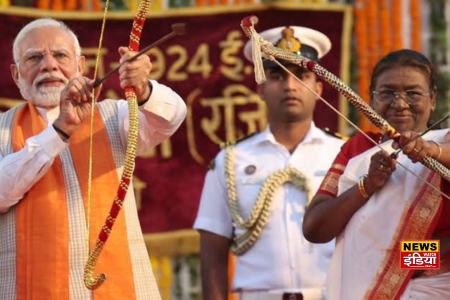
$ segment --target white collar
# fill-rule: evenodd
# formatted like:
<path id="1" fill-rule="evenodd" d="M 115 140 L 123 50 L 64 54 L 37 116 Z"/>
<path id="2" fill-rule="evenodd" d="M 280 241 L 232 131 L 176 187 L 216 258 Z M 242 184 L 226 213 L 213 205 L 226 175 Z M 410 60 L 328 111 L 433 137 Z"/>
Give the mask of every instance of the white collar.
<path id="1" fill-rule="evenodd" d="M 59 115 L 60 110 L 58 105 L 57 107 L 50 109 L 46 108 L 36 107 L 36 108 L 38 112 L 42 117 L 47 125 L 52 124 L 56 120 Z"/>
<path id="2" fill-rule="evenodd" d="M 316 127 L 314 122 L 311 122 L 311 125 L 305 137 L 301 142 L 302 143 L 321 143 L 325 140 L 326 136 L 326 135 L 323 131 Z M 274 144 L 278 144 L 273 134 L 270 129 L 270 125 L 268 125 L 264 131 L 263 131 L 254 138 L 251 143 L 253 144 L 257 144 L 265 142 L 268 142 Z"/>

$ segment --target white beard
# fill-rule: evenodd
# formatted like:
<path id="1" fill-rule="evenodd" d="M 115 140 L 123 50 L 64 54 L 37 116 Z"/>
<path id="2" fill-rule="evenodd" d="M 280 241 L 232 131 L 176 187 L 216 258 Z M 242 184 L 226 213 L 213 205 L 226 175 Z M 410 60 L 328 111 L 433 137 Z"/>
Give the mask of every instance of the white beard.
<path id="1" fill-rule="evenodd" d="M 21 94 L 23 98 L 38 107 L 49 108 L 58 106 L 60 101 L 60 97 L 61 93 L 65 86 L 51 87 L 38 87 L 38 83 L 43 80 L 47 78 L 58 78 L 62 80 L 66 85 L 70 81 L 61 73 L 49 72 L 41 74 L 35 78 L 32 85 L 30 85 L 19 75 L 18 82 L 19 80 L 19 89 Z M 78 69 L 74 77 L 78 77 L 79 74 Z"/>

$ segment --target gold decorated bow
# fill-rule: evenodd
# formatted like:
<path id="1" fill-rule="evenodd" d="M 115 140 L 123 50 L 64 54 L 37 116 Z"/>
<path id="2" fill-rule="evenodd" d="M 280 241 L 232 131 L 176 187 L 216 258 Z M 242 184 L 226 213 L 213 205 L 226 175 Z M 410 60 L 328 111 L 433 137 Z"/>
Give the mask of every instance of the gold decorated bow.
<path id="1" fill-rule="evenodd" d="M 89 254 L 84 273 L 84 283 L 88 289 L 93 290 L 101 286 L 106 279 L 105 273 L 97 276 L 94 275 L 94 271 L 101 252 L 111 232 L 117 217 L 121 209 L 131 181 L 135 163 L 139 126 L 137 96 L 133 87 L 128 86 L 124 89 L 129 108 L 129 123 L 128 140 L 123 170 L 116 196 L 113 203 L 104 225 L 103 225 L 93 249 Z M 143 28 L 147 12 L 150 5 L 150 0 L 141 0 L 134 18 L 130 36 L 129 49 L 133 51 L 138 51 L 141 33 Z M 108 8 L 106 3 L 105 11 Z"/>
<path id="2" fill-rule="evenodd" d="M 300 55 L 296 54 L 290 52 L 274 46 L 269 42 L 264 40 L 256 31 L 254 27 L 258 22 L 258 18 L 254 16 L 245 17 L 241 22 L 241 26 L 246 35 L 252 40 L 253 55 L 253 59 L 255 66 L 255 76 L 258 83 L 262 83 L 265 79 L 261 59 L 261 51 L 270 59 L 275 58 L 284 60 L 304 68 L 312 72 L 336 89 L 350 101 L 353 105 L 388 137 L 392 139 L 396 139 L 401 135 L 390 124 L 379 115 L 347 85 L 336 76 L 331 73 L 314 61 Z M 450 171 L 440 163 L 430 157 L 426 157 L 420 162 L 425 166 L 434 171 L 448 181 L 450 181 Z"/>

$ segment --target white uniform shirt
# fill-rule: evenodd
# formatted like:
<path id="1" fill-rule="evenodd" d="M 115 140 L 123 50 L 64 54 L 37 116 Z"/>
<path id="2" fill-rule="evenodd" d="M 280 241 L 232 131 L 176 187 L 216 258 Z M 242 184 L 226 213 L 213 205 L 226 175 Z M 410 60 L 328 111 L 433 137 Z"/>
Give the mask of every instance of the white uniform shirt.
<path id="1" fill-rule="evenodd" d="M 37 135 L 26 140 L 25 148 L 4 158 L 0 152 L 0 213 L 4 213 L 23 198 L 24 194 L 42 177 L 51 166 L 56 156 L 70 144 L 63 141 L 51 125 L 59 115 L 59 108 L 49 110 L 37 108 L 39 112 L 49 127 Z M 149 100 L 139 108 L 139 139 L 137 153 L 142 155 L 174 133 L 186 116 L 186 105 L 177 93 L 162 84 L 152 81 L 153 90 Z M 126 144 L 129 125 L 128 116 L 128 106 L 125 100 L 118 100 L 118 107 L 119 131 L 123 146 Z"/>
<path id="2" fill-rule="evenodd" d="M 303 237 L 302 222 L 307 202 L 306 193 L 298 190 L 292 184 L 284 184 L 275 194 L 268 222 L 254 245 L 244 255 L 238 256 L 233 283 L 233 290 L 292 290 L 302 288 L 321 288 L 325 286 L 326 274 L 334 247 L 334 240 L 326 244 L 311 244 Z M 282 145 L 276 141 L 269 127 L 263 132 L 239 142 L 236 146 L 235 171 L 237 196 L 241 214 L 246 220 L 252 209 L 262 185 L 272 173 L 290 166 L 294 167 L 309 178 L 315 194 L 344 141 L 326 134 L 313 124 L 308 133 L 292 154 Z M 240 236 L 244 231 L 232 222 L 227 194 L 224 166 L 224 149 L 216 157 L 215 168 L 207 173 L 205 181 L 198 213 L 194 228 L 211 232 L 231 239 L 233 230 Z M 256 167 L 254 174 L 246 174 L 245 168 L 252 165 Z"/>

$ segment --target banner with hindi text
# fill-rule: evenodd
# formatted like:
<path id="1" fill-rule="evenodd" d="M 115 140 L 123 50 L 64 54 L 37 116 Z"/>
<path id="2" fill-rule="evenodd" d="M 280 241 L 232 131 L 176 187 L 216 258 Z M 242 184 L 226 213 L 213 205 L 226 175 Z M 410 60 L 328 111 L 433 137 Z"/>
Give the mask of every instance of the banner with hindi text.
<path id="1" fill-rule="evenodd" d="M 239 27 L 241 19 L 251 14 L 258 15 L 260 22 L 256 29 L 260 32 L 273 27 L 291 25 L 311 27 L 325 33 L 332 41 L 332 49 L 320 64 L 346 81 L 348 77 L 350 49 L 351 17 L 351 7 L 344 5 L 319 5 L 272 4 L 262 5 L 174 10 L 165 12 L 149 13 L 140 44 L 144 47 L 170 32 L 172 23 L 188 23 L 188 30 L 186 36 L 176 37 L 151 51 L 153 67 L 151 78 L 169 86 L 180 94 L 188 106 L 187 118 L 175 135 L 144 156 L 137 158 L 134 181 L 142 227 L 145 233 L 167 231 L 191 227 L 196 215 L 202 186 L 208 163 L 220 150 L 217 144 L 238 138 L 254 131 L 262 130 L 266 126 L 265 105 L 254 92 L 256 85 L 253 73 L 253 65 L 243 57 L 242 50 L 248 39 Z M 102 13 L 57 13 L 29 9 L 8 8 L 0 10 L 0 24 L 3 34 L 3 42 L 0 47 L 2 79 L 0 83 L 0 112 L 20 103 L 21 97 L 14 82 L 9 74 L 12 61 L 12 44 L 15 36 L 24 24 L 38 17 L 52 17 L 66 22 L 78 35 L 86 60 L 85 76 L 93 77 L 102 19 Z M 129 13 L 110 13 L 107 20 L 97 75 L 101 77 L 118 64 L 119 56 L 117 48 L 128 43 L 133 14 Z M 335 131 L 344 131 L 345 127 L 336 114 L 323 104 L 318 102 L 315 117 L 316 125 L 322 128 L 327 127 Z M 124 98 L 117 75 L 104 82 L 102 98 Z M 347 105 L 332 88 L 325 84 L 323 97 L 347 115 Z"/>

